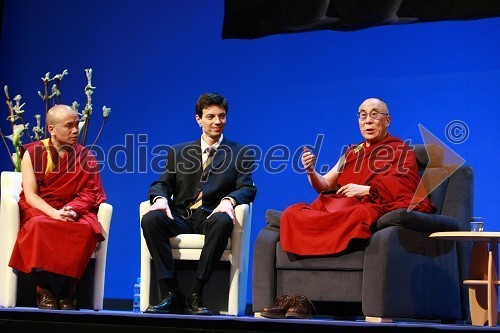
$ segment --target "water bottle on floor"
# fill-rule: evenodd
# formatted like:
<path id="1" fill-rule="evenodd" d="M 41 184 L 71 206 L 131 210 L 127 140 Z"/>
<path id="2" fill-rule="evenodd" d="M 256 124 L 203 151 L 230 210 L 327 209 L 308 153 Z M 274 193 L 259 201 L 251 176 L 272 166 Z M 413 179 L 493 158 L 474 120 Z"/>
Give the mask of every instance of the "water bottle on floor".
<path id="1" fill-rule="evenodd" d="M 134 288 L 133 307 L 133 312 L 136 313 L 140 313 L 140 278 L 137 278 L 137 280 L 135 284 L 134 283 Z"/>

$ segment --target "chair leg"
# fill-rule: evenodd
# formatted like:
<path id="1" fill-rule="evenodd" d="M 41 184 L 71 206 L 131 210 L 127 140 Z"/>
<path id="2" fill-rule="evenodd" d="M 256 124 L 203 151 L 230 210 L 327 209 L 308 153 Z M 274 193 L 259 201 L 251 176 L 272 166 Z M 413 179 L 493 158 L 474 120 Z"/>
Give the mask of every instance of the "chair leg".
<path id="1" fill-rule="evenodd" d="M 230 284 L 228 292 L 228 309 L 227 314 L 230 315 L 237 316 L 239 311 L 239 297 L 240 299 L 239 290 L 239 269 L 234 269 L 236 268 L 231 264 L 230 273 Z"/>
<path id="2" fill-rule="evenodd" d="M 142 313 L 148 308 L 150 304 L 151 272 L 151 260 L 148 249 L 147 252 L 141 259 L 141 267 L 140 276 L 141 280 L 140 287 L 140 309 Z M 143 251 L 146 251 L 144 248 Z"/>
<path id="3" fill-rule="evenodd" d="M 14 270 L 6 265 L 5 264 L 5 269 L 0 269 L 0 274 L 2 274 L 2 277 L 0 277 L 1 284 L 0 285 L 0 307 L 11 308 L 16 307 L 17 295 L 17 289 L 18 277 Z"/>
<path id="4" fill-rule="evenodd" d="M 95 311 L 99 311 L 103 309 L 104 297 L 104 292 L 105 272 L 106 252 L 102 253 L 96 252 L 95 263 L 94 281 L 93 302 L 93 308 Z"/>

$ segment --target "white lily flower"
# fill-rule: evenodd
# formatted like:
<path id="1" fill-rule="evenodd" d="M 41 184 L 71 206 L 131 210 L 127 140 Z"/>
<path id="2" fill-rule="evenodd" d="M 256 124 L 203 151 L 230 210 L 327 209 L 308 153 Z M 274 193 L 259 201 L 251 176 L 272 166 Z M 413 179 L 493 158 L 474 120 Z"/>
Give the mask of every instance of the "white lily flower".
<path id="1" fill-rule="evenodd" d="M 53 78 L 53 80 L 59 80 L 59 81 L 63 79 L 64 76 L 68 74 L 68 72 L 66 68 L 61 74 L 56 74 Z"/>
<path id="2" fill-rule="evenodd" d="M 103 113 L 103 118 L 107 118 L 109 115 L 111 111 L 111 108 L 108 108 L 105 106 L 104 105 L 102 109 Z"/>
<path id="3" fill-rule="evenodd" d="M 9 139 L 13 142 L 14 147 L 16 147 L 20 145 L 20 138 L 25 128 L 24 125 L 20 124 L 18 124 L 13 126 L 13 134 L 5 137 Z"/>
<path id="4" fill-rule="evenodd" d="M 86 115 L 82 115 L 80 119 L 79 120 L 78 128 L 79 132 L 79 134 L 81 133 L 87 117 Z"/>
<path id="5" fill-rule="evenodd" d="M 91 115 L 93 111 L 93 109 L 91 104 L 87 104 L 82 112 L 82 116 L 83 115 L 86 117 Z"/>
<path id="6" fill-rule="evenodd" d="M 17 152 L 12 154 L 11 158 L 16 172 L 20 172 L 21 170 L 21 166 L 20 153 Z"/>
<path id="7" fill-rule="evenodd" d="M 24 112 L 25 111 L 21 109 L 24 107 L 25 103 L 19 104 L 19 102 L 21 97 L 22 96 L 18 95 L 16 97 L 14 100 L 16 101 L 16 105 L 13 108 L 14 111 L 16 115 L 23 114 Z M 20 98 L 16 99 L 18 97 Z"/>
<path id="8" fill-rule="evenodd" d="M 57 85 L 55 83 L 51 88 L 52 95 L 60 96 L 58 95 L 60 95 L 60 91 L 61 90 L 57 89 Z"/>

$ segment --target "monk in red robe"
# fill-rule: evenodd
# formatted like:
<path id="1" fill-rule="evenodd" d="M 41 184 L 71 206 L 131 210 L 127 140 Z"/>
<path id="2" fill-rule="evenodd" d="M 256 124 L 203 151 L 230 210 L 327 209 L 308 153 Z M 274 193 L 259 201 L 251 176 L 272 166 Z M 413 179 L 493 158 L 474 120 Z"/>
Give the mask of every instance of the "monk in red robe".
<path id="1" fill-rule="evenodd" d="M 77 308 L 75 293 L 76 287 L 99 241 L 105 240 L 97 217 L 98 207 L 106 198 L 101 182 L 95 158 L 89 150 L 77 143 L 79 121 L 77 112 L 67 105 L 56 105 L 48 111 L 46 120 L 50 138 L 28 144 L 22 159 L 22 190 L 19 203 L 21 220 L 21 227 L 10 259 L 9 266 L 22 272 L 35 274 L 36 282 L 36 296 L 37 304 L 40 309 L 51 309 L 72 310 Z M 65 281 L 58 298 L 55 297 L 49 282 L 48 273 L 65 276 Z"/>
<path id="2" fill-rule="evenodd" d="M 369 98 L 362 103 L 358 109 L 359 127 L 364 141 L 358 145 L 349 148 L 332 169 L 324 176 L 315 171 L 316 157 L 306 147 L 301 158 L 312 186 L 320 195 L 310 204 L 298 203 L 288 207 L 284 210 L 280 220 L 281 228 L 280 238 L 283 251 L 303 255 L 323 255 L 336 254 L 346 250 L 353 240 L 368 240 L 373 233 L 372 225 L 385 213 L 398 208 L 408 208 L 414 195 L 420 180 L 416 159 L 411 148 L 402 141 L 388 133 L 388 127 L 391 121 L 387 104 L 378 98 Z M 413 209 L 423 212 L 435 212 L 435 206 L 425 198 Z"/>

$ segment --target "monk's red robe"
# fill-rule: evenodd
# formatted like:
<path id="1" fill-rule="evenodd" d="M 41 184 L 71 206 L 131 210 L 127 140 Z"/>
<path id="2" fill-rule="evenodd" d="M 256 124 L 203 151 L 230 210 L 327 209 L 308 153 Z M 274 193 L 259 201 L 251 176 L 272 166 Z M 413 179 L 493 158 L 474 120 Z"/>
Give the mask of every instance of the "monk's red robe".
<path id="1" fill-rule="evenodd" d="M 76 223 L 59 220 L 50 217 L 38 209 L 30 207 L 22 190 L 19 203 L 21 220 L 21 227 L 10 259 L 9 266 L 20 271 L 27 273 L 36 268 L 55 273 L 76 278 L 81 277 L 95 249 L 98 242 L 104 240 L 100 223 L 97 219 L 97 213 L 99 204 L 105 201 L 106 197 L 97 168 L 96 160 L 90 151 L 76 143 L 65 157 L 60 158 L 55 149 L 50 143 L 46 150 L 42 142 L 38 141 L 25 146 L 32 160 L 39 191 L 38 195 L 56 210 L 70 205 L 79 217 Z M 48 163 L 54 166 L 47 168 Z"/>
<path id="2" fill-rule="evenodd" d="M 372 226 L 380 216 L 392 210 L 399 208 L 408 208 L 420 181 L 417 164 L 413 151 L 401 140 L 393 136 L 387 135 L 383 140 L 369 147 L 359 146 L 348 149 L 345 155 L 345 162 L 338 179 L 338 187 L 351 183 L 370 186 L 370 194 L 361 198 L 347 197 L 336 194 L 320 194 L 310 205 L 302 202 L 289 206 L 284 210 L 280 220 L 280 238 L 283 251 L 303 255 L 325 255 L 334 254 L 344 251 L 352 240 L 358 239 L 363 240 L 369 239 L 373 233 Z M 435 212 L 435 206 L 425 198 L 413 209 L 422 212 Z"/>

